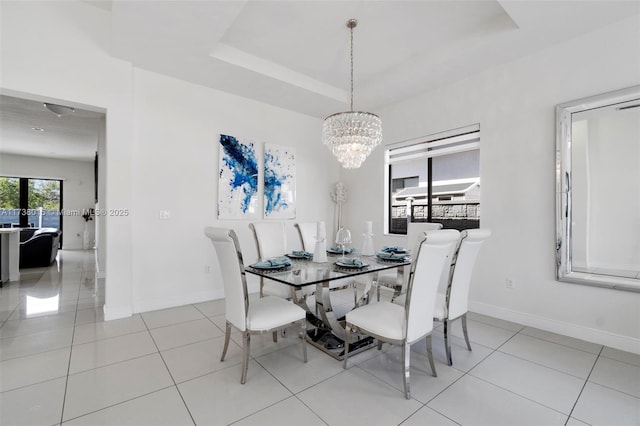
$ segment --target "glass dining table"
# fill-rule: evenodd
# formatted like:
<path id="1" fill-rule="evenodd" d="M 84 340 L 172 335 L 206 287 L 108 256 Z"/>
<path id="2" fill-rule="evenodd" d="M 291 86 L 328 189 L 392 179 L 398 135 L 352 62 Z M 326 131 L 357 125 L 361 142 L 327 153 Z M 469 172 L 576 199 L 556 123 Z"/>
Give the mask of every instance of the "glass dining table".
<path id="1" fill-rule="evenodd" d="M 379 298 L 379 289 L 377 285 L 377 278 L 380 271 L 397 269 L 398 284 L 403 283 L 404 268 L 412 263 L 409 256 L 402 259 L 386 260 L 373 256 L 346 255 L 344 263 L 342 255 L 333 255 L 329 253 L 327 262 L 318 263 L 308 259 L 291 259 L 291 266 L 275 269 L 261 269 L 249 266 L 244 267 L 246 272 L 299 289 L 306 294 L 311 294 L 309 286 L 315 286 L 315 309 L 310 309 L 304 298 L 294 301 L 307 310 L 307 319 L 314 327 L 308 331 L 308 342 L 338 360 L 344 359 L 345 322 L 343 317 L 337 317 L 332 305 L 333 286 L 339 280 L 359 277 L 364 280 L 364 290 L 361 295 L 354 303 L 354 308 L 366 304 L 374 297 Z M 371 347 L 375 343 L 372 337 L 351 333 L 352 338 L 349 344 L 349 356 L 354 355 Z M 347 265 L 355 259 L 361 260 L 362 265 L 353 265 Z"/>

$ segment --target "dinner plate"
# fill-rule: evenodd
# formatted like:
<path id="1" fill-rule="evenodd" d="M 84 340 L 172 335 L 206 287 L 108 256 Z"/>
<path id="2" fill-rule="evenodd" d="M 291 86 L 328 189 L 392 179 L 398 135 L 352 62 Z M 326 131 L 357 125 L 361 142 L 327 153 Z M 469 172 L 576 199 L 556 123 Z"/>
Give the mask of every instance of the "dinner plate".
<path id="1" fill-rule="evenodd" d="M 336 261 L 335 263 L 336 265 L 344 268 L 359 269 L 369 266 L 368 264 L 364 263 L 361 265 L 356 265 L 352 264 L 344 263 L 340 261 Z"/>
<path id="2" fill-rule="evenodd" d="M 403 248 L 398 248 L 395 250 L 382 250 L 383 253 L 390 253 L 403 254 L 407 253 L 407 249 Z"/>
<path id="3" fill-rule="evenodd" d="M 331 248 L 328 248 L 326 251 L 331 254 L 343 254 L 343 250 L 335 250 Z M 350 254 L 356 251 L 352 248 L 347 248 L 349 249 L 345 249 L 344 252 L 346 254 Z"/>
<path id="4" fill-rule="evenodd" d="M 284 264 L 268 266 L 264 265 L 260 265 L 254 264 L 255 265 L 250 265 L 252 268 L 260 270 L 270 270 L 283 269 L 292 265 L 288 264 Z"/>
<path id="5" fill-rule="evenodd" d="M 290 254 L 286 254 L 285 256 L 292 259 L 312 259 L 313 257 L 313 255 L 312 254 L 307 256 L 294 254 L 292 253 L 288 253 Z"/>
<path id="6" fill-rule="evenodd" d="M 399 256 L 394 256 L 392 257 L 390 253 L 385 252 L 381 252 L 376 254 L 377 258 L 382 260 L 399 262 L 406 261 L 408 257 L 407 255 Z"/>

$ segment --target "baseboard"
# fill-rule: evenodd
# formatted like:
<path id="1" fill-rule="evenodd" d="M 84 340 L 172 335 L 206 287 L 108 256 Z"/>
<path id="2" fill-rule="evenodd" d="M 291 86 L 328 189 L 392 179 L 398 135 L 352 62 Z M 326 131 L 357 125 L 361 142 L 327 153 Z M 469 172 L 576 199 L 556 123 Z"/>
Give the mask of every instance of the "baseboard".
<path id="1" fill-rule="evenodd" d="M 640 354 L 640 339 L 635 339 L 630 337 L 595 329 L 542 317 L 480 302 L 475 302 L 469 301 L 469 308 L 470 311 L 486 315 L 559 334 L 607 346 L 613 348 L 633 353 Z"/>
<path id="2" fill-rule="evenodd" d="M 133 310 L 132 312 L 131 306 L 120 307 L 115 309 L 110 307 L 105 304 L 103 307 L 104 317 L 105 321 L 113 320 L 118 319 L 130 317 L 133 315 Z"/>
<path id="3" fill-rule="evenodd" d="M 224 294 L 223 289 L 216 290 L 211 290 L 202 292 L 183 294 L 179 296 L 172 296 L 169 298 L 147 299 L 139 301 L 133 303 L 133 312 L 138 313 L 151 311 L 186 305 L 208 301 L 223 298 Z"/>

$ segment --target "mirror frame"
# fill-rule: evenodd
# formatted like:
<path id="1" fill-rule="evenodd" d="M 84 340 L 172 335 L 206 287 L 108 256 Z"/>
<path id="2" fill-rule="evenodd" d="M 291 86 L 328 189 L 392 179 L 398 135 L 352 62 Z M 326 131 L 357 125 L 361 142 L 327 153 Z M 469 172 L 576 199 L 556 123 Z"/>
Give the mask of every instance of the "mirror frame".
<path id="1" fill-rule="evenodd" d="M 560 281 L 590 285 L 628 291 L 640 292 L 640 279 L 573 271 L 572 266 L 572 231 L 571 227 L 572 207 L 572 187 L 571 150 L 572 114 L 579 112 L 610 105 L 637 100 L 640 100 L 640 85 L 561 104 L 556 106 L 556 279 Z"/>

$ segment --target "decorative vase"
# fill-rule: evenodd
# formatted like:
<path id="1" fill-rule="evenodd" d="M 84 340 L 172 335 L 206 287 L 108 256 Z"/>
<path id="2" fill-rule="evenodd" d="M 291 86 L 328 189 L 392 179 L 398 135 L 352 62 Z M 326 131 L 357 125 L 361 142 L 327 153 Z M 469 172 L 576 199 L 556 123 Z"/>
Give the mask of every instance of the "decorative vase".
<path id="1" fill-rule="evenodd" d="M 374 255 L 373 235 L 372 230 L 372 224 L 371 220 L 366 222 L 367 228 L 367 232 L 362 234 L 363 236 L 363 244 L 361 254 L 367 256 Z"/>
<path id="2" fill-rule="evenodd" d="M 313 255 L 313 262 L 320 263 L 327 262 L 326 245 L 326 231 L 324 222 L 321 221 L 317 223 L 316 241 L 315 247 Z"/>

